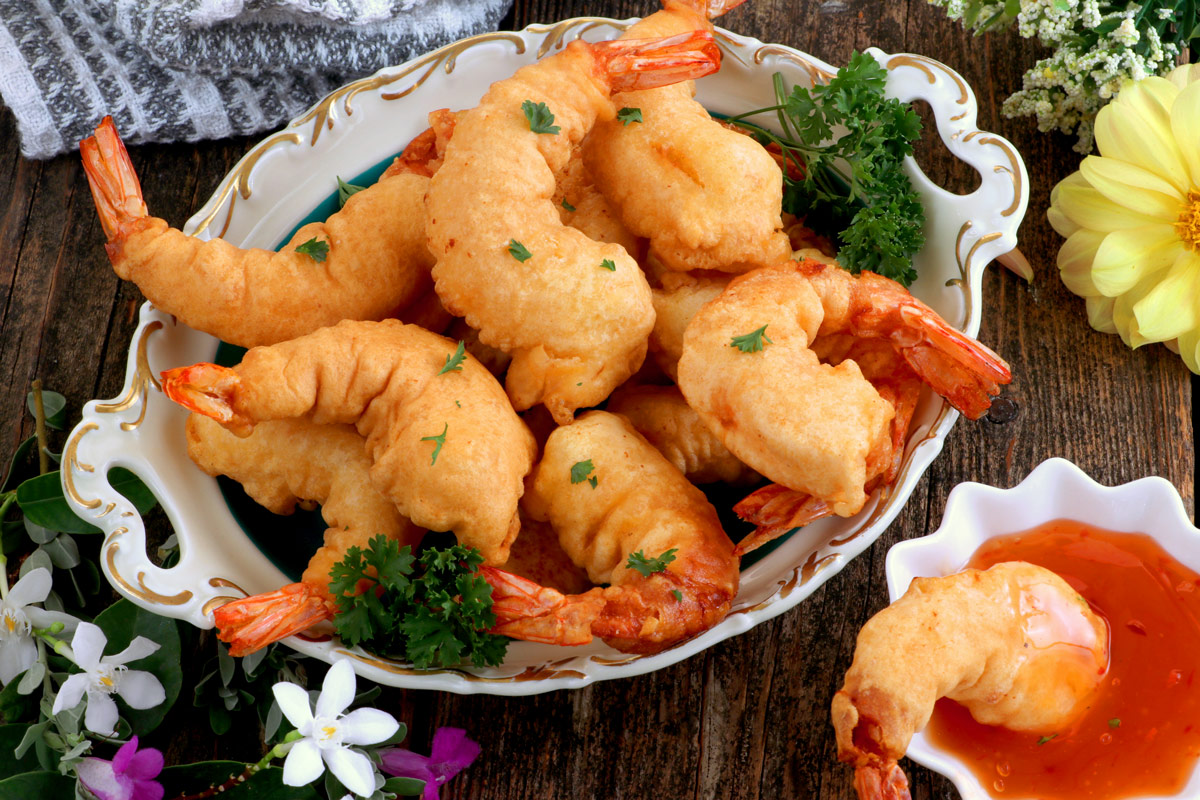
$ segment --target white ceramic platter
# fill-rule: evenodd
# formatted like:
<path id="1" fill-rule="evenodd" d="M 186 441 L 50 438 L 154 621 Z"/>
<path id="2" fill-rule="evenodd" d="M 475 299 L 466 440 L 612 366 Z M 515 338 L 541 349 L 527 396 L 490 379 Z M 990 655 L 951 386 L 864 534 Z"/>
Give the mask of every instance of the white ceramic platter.
<path id="1" fill-rule="evenodd" d="M 229 598 L 276 589 L 288 580 L 249 540 L 231 514 L 215 482 L 187 461 L 183 431 L 185 412 L 162 396 L 155 379 L 162 369 L 213 359 L 217 340 L 177 324 L 172 317 L 146 303 L 131 345 L 124 390 L 119 400 L 90 402 L 67 443 L 63 487 L 75 510 L 106 532 L 101 567 L 116 589 L 143 608 L 211 628 L 211 611 Z M 473 37 L 340 88 L 282 130 L 257 145 L 239 162 L 184 230 L 204 239 L 220 236 L 238 246 L 276 247 L 335 188 L 335 176 L 355 176 L 392 155 L 427 127 L 426 112 L 446 107 L 472 108 L 492 82 L 580 37 L 592 40 L 613 38 L 633 22 L 584 18 Z M 958 416 L 938 397 L 929 397 L 916 412 L 901 474 L 891 491 L 872 498 L 858 517 L 822 521 L 802 530 L 742 573 L 741 588 L 728 619 L 704 634 L 655 656 L 629 656 L 600 644 L 570 649 L 515 641 L 501 668 L 416 672 L 406 665 L 346 648 L 336 641 L 287 640 L 297 650 L 327 660 L 350 657 L 361 675 L 384 684 L 468 693 L 531 694 L 648 672 L 676 662 L 792 608 L 874 541 L 897 515 Z M 951 194 L 932 184 L 910 160 L 909 172 L 927 208 L 927 245 L 916 260 L 921 277 L 912 290 L 952 323 L 973 334 L 979 330 L 981 274 L 988 262 L 1013 248 L 1029 195 L 1026 171 L 1017 151 L 1005 139 L 976 129 L 976 100 L 962 78 L 945 66 L 921 56 L 885 54 L 874 49 L 869 52 L 889 69 L 888 92 L 901 100 L 927 100 L 937 119 L 937 133 L 951 152 L 978 171 L 982 185 L 967 197 Z M 773 104 L 772 73 L 781 71 L 789 84 L 809 86 L 834 74 L 834 67 L 790 48 L 718 31 L 724 62 L 721 72 L 698 82 L 698 99 L 714 112 L 734 114 Z M 157 495 L 179 537 L 181 557 L 176 568 L 161 570 L 147 558 L 143 522 L 128 502 L 111 488 L 105 474 L 118 465 L 136 472 Z"/>
<path id="2" fill-rule="evenodd" d="M 888 553 L 885 565 L 890 602 L 902 596 L 914 578 L 950 575 L 963 569 L 977 549 L 990 539 L 1027 530 L 1058 519 L 1070 519 L 1110 531 L 1148 534 L 1176 560 L 1193 570 L 1200 571 L 1200 531 L 1192 525 L 1176 488 L 1160 477 L 1149 477 L 1115 487 L 1103 487 L 1069 461 L 1055 458 L 1041 463 L 1017 486 L 1007 490 L 975 483 L 961 483 L 950 492 L 940 528 L 931 535 L 895 544 Z M 969 767 L 957 758 L 935 747 L 923 733 L 916 733 L 908 749 L 908 757 L 952 780 L 964 800 L 991 800 L 992 796 L 981 784 Z M 1200 798 L 1200 764 L 1182 790 L 1171 797 Z"/>

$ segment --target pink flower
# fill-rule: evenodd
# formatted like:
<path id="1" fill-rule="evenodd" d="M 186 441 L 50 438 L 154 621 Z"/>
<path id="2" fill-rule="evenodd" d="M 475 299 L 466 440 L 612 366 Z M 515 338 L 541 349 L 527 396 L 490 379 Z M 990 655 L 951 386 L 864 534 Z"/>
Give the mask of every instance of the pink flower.
<path id="1" fill-rule="evenodd" d="M 480 751 L 480 746 L 466 736 L 465 730 L 443 726 L 435 731 L 430 756 L 424 756 L 402 748 L 395 748 L 381 751 L 382 769 L 391 775 L 412 778 L 425 781 L 424 800 L 438 800 L 440 786 L 474 762 Z"/>
<path id="2" fill-rule="evenodd" d="M 97 758 L 86 758 L 77 764 L 76 771 L 80 783 L 99 800 L 162 800 L 164 787 L 153 779 L 162 771 L 164 764 L 163 754 L 158 749 L 150 748 L 138 751 L 138 737 L 134 736 L 119 749 L 111 762 Z"/>

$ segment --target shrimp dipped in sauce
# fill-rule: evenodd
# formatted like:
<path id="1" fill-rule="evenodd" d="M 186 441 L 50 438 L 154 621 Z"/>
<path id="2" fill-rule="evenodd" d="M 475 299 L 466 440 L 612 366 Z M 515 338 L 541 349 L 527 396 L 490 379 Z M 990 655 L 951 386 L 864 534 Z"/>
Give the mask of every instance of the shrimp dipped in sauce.
<path id="1" fill-rule="evenodd" d="M 786 259 L 791 252 L 781 216 L 782 174 L 773 157 L 753 139 L 718 122 L 694 99 L 695 85 L 692 81 L 667 86 L 621 93 L 612 100 L 624 112 L 621 117 L 599 123 L 584 143 L 584 159 L 598 186 L 632 232 L 650 240 L 651 251 L 672 271 L 715 270 L 738 273 Z M 621 36 L 622 40 L 713 30 L 709 17 L 716 17 L 741 4 L 742 0 L 664 0 L 663 9 L 634 24 Z M 638 122 L 629 121 L 635 112 L 641 117 Z"/>
<path id="2" fill-rule="evenodd" d="M 831 704 L 839 759 L 855 766 L 855 787 L 861 800 L 897 800 L 909 798 L 907 780 L 897 763 L 906 751 L 913 734 L 926 726 L 938 699 L 945 696 L 965 706 L 978 722 L 1023 731 L 1046 733 L 1061 728 L 1081 714 L 1108 669 L 1108 624 L 1058 575 L 1026 562 L 1002 562 L 986 570 L 967 570 L 947 577 L 915 579 L 904 596 L 871 618 L 859 633 L 853 662 Z"/>
<path id="3" fill-rule="evenodd" d="M 491 632 L 525 640 L 562 645 L 583 645 L 598 637 L 623 652 L 655 653 L 702 632 L 724 618 L 737 591 L 740 568 L 731 543 L 706 497 L 621 417 L 598 410 L 581 415 L 573 424 L 556 429 L 549 437 L 523 503 L 531 517 L 550 522 L 570 559 L 587 570 L 592 582 L 610 585 L 570 596 L 498 569 L 485 567 L 480 570 L 493 589 L 493 611 L 499 620 Z"/>
<path id="4" fill-rule="evenodd" d="M 710 34 L 697 32 L 658 41 L 572 42 L 560 52 L 519 70 L 510 78 L 494 83 L 476 108 L 459 115 L 442 164 L 432 180 L 427 197 L 426 233 L 437 262 L 433 270 L 436 290 L 446 308 L 480 332 L 480 341 L 514 356 L 505 381 L 509 397 L 518 411 L 543 402 L 561 425 L 570 422 L 576 409 L 600 403 L 642 364 L 654 316 L 649 287 L 635 260 L 619 245 L 599 242 L 564 224 L 555 203 L 556 177 L 566 166 L 575 147 L 599 119 L 611 118 L 617 113 L 610 96 L 615 92 L 657 86 L 711 73 L 719 67 L 719 53 Z"/>
<path id="5" fill-rule="evenodd" d="M 304 225 L 280 251 L 238 248 L 220 239 L 200 240 L 171 227 L 163 220 L 149 215 L 137 175 L 110 116 L 79 147 L 92 194 L 107 240 L 106 249 L 117 276 L 135 283 L 150 301 L 191 327 L 243 347 L 277 343 L 347 319 L 380 320 L 407 306 L 429 287 L 433 259 L 424 241 L 424 196 L 430 179 L 407 169 L 400 169 L 347 199 L 346 206 L 323 222 Z"/>
<path id="6" fill-rule="evenodd" d="M 245 436 L 260 421 L 305 417 L 319 424 L 353 424 L 366 439 L 374 485 L 413 523 L 429 530 L 453 530 L 461 544 L 477 548 L 488 563 L 503 564 L 519 528 L 517 505 L 537 448 L 531 433 L 510 406 L 499 384 L 485 368 L 469 356 L 453 364 L 456 343 L 417 327 L 388 319 L 380 322 L 346 321 L 287 342 L 250 350 L 239 365 L 230 369 L 206 363 L 164 371 L 163 390 L 174 401 L 212 418 L 236 434 Z"/>
<path id="7" fill-rule="evenodd" d="M 688 402 L 734 455 L 781 487 L 768 486 L 739 505 L 739 513 L 760 528 L 738 546 L 745 553 L 791 529 L 827 515 L 851 516 L 861 510 L 881 475 L 893 479 L 921 384 L 927 385 L 970 418 L 982 416 L 999 386 L 1012 378 L 1006 364 L 986 347 L 954 329 L 895 282 L 872 273 L 853 274 L 829 264 L 810 260 L 782 264 L 736 277 L 718 298 L 703 307 L 687 326 L 678 370 L 680 387 Z M 836 366 L 820 362 L 821 354 L 838 362 Z"/>
<path id="8" fill-rule="evenodd" d="M 371 465 L 363 437 L 349 424 L 319 425 L 305 419 L 285 419 L 259 423 L 245 439 L 225 430 L 217 421 L 192 413 L 186 425 L 188 455 L 207 475 L 226 475 L 241 484 L 249 496 L 275 514 L 290 514 L 299 501 L 318 502 L 327 526 L 323 546 L 313 555 L 299 583 L 289 584 L 277 590 L 236 600 L 214 610 L 219 639 L 230 644 L 231 655 L 244 656 L 273 642 L 333 618 L 336 608 L 328 587 L 330 570 L 352 546 L 366 547 L 372 537 L 383 534 L 403 545 L 416 546 L 425 531 L 402 516 L 393 502 L 376 489 L 369 477 Z"/>

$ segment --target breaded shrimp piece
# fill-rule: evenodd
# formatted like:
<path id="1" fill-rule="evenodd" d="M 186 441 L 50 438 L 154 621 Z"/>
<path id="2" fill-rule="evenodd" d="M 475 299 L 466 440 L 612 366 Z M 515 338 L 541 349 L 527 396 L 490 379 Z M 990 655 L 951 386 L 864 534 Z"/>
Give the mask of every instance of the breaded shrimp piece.
<path id="1" fill-rule="evenodd" d="M 584 144 L 584 160 L 602 193 L 615 206 L 627 228 L 650 241 L 652 251 L 672 270 L 686 271 L 699 269 L 742 272 L 787 258 L 790 251 L 781 216 L 782 172 L 768 152 L 750 137 L 727 128 L 710 117 L 706 109 L 694 100 L 695 86 L 690 82 L 620 94 L 612 99 L 617 106 L 641 109 L 642 122 L 627 124 L 614 119 L 599 123 Z M 632 25 L 621 39 L 667 36 L 697 30 L 712 31 L 708 16 L 718 16 L 742 1 L 664 0 L 664 9 Z"/>
<path id="2" fill-rule="evenodd" d="M 501 570 L 484 566 L 481 571 L 493 588 L 494 610 L 498 620 L 493 632 L 521 639 L 564 645 L 582 645 L 597 636 L 620 651 L 654 653 L 710 628 L 724 618 L 737 591 L 739 570 L 733 547 L 705 496 L 620 416 L 592 410 L 551 434 L 523 502 L 528 515 L 551 523 L 571 561 L 585 569 L 593 582 L 610 584 L 578 595 L 566 595 Z M 631 556 L 635 562 L 658 561 L 645 575 L 630 566 Z"/>
<path id="3" fill-rule="evenodd" d="M 220 239 L 203 241 L 170 227 L 166 221 L 148 215 L 136 173 L 112 122 L 107 116 L 90 138 L 81 142 L 81 154 L 91 190 L 108 241 L 106 249 L 117 276 L 136 283 L 147 299 L 188 326 L 240 346 L 250 347 L 288 340 L 346 319 L 381 320 L 411 303 L 432 284 L 429 274 L 433 261 L 424 239 L 424 198 L 429 178 L 408 172 L 385 178 L 350 197 L 344 208 L 323 222 L 304 225 L 280 251 L 238 248 Z M 314 239 L 329 246 L 322 258 L 295 251 L 299 246 Z"/>
<path id="4" fill-rule="evenodd" d="M 972 569 L 947 577 L 915 579 L 904 596 L 871 618 L 859 632 L 853 663 L 831 704 L 840 760 L 856 766 L 855 785 L 861 800 L 909 798 L 907 781 L 897 762 L 906 751 L 914 733 L 925 727 L 939 698 L 948 697 L 965 706 L 978 722 L 1022 731 L 1049 732 L 1065 726 L 1081 712 L 1108 669 L 1108 626 L 1063 579 L 1046 569 L 1023 562 L 1003 562 L 985 571 Z"/>
<path id="5" fill-rule="evenodd" d="M 478 549 L 488 563 L 503 563 L 519 528 L 517 504 L 536 451 L 533 437 L 509 404 L 498 382 L 469 355 L 456 371 L 442 372 L 457 343 L 411 325 L 389 320 L 379 322 L 346 321 L 291 341 L 249 351 L 240 365 L 231 369 L 205 363 L 163 372 L 163 391 L 173 400 L 213 418 L 238 435 L 245 435 L 260 421 L 305 417 L 319 424 L 353 424 L 364 437 L 372 461 L 371 480 L 413 523 L 430 530 L 453 530 L 461 543 Z"/>
<path id="6" fill-rule="evenodd" d="M 758 474 L 738 460 L 720 441 L 686 402 L 676 386 L 656 386 L 648 385 L 631 387 L 627 385 L 614 392 L 606 406 L 607 411 L 625 416 L 637 431 L 694 484 L 721 482 L 737 485 L 753 483 L 761 479 Z"/>
<path id="7" fill-rule="evenodd" d="M 480 340 L 514 356 L 505 381 L 509 396 L 518 411 L 543 402 L 562 425 L 571 421 L 575 409 L 599 403 L 641 365 L 653 316 L 649 287 L 635 261 L 618 245 L 601 243 L 563 224 L 554 201 L 556 176 L 566 166 L 572 150 L 599 118 L 613 117 L 612 91 L 676 81 L 715 70 L 720 58 L 710 36 L 697 34 L 654 43 L 605 42 L 594 44 L 579 41 L 493 85 L 476 108 L 461 115 L 428 191 L 426 233 L 437 262 L 433 272 L 437 292 L 446 308 L 480 332 Z M 553 126 L 536 133 L 523 110 L 541 103 L 554 116 Z"/>
<path id="8" fill-rule="evenodd" d="M 632 234 L 621 221 L 615 210 L 595 185 L 594 181 L 583 162 L 581 148 L 576 148 L 572 153 L 565 170 L 558 178 L 558 192 L 563 196 L 557 202 L 562 223 L 580 231 L 593 240 L 620 245 L 636 261 L 640 262 L 645 248 L 645 242 Z"/>
<path id="9" fill-rule="evenodd" d="M 575 565 L 563 550 L 556 533 L 549 523 L 532 519 L 526 514 L 521 514 L 521 531 L 511 548 L 509 559 L 498 568 L 568 595 L 585 592 L 593 586 L 585 570 Z"/>
<path id="10" fill-rule="evenodd" d="M 672 288 L 652 289 L 652 300 L 655 311 L 655 323 L 649 338 L 649 349 L 660 369 L 674 380 L 678 381 L 678 361 L 682 354 L 684 334 L 689 323 L 702 306 L 715 299 L 723 292 L 729 281 L 725 278 L 701 277 L 678 283 Z"/>
<path id="11" fill-rule="evenodd" d="M 247 438 L 238 437 L 207 417 L 192 413 L 185 425 L 188 455 L 207 475 L 225 475 L 241 484 L 249 496 L 275 514 L 290 514 L 300 501 L 318 502 L 327 526 L 322 547 L 312 556 L 299 583 L 285 586 L 278 590 L 230 602 L 213 612 L 220 640 L 229 643 L 232 656 L 245 655 L 332 617 L 334 606 L 328 587 L 332 566 L 344 558 L 349 547 L 366 547 L 374 536 L 384 535 L 410 547 L 419 544 L 424 531 L 401 515 L 394 504 L 377 490 L 368 477 L 371 465 L 363 437 L 350 425 L 319 425 L 300 418 L 259 423 Z"/>

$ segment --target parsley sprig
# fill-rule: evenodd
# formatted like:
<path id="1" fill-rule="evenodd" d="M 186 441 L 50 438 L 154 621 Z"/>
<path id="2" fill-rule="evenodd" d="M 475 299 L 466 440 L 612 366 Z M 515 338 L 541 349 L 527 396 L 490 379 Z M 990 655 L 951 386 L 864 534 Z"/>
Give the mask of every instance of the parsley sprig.
<path id="1" fill-rule="evenodd" d="M 665 571 L 668 564 L 675 560 L 678 548 L 671 548 L 656 557 L 647 557 L 641 550 L 631 553 L 628 557 L 626 567 L 638 571 L 645 578 L 655 573 Z"/>
<path id="2" fill-rule="evenodd" d="M 764 343 L 770 344 L 774 343 L 765 333 L 767 325 L 763 326 L 749 333 L 743 335 L 731 337 L 731 342 L 730 346 L 736 348 L 743 353 L 751 353 L 763 351 Z"/>
<path id="3" fill-rule="evenodd" d="M 529 124 L 531 132 L 539 134 L 557 134 L 561 131 L 559 126 L 553 125 L 555 117 L 544 102 L 533 103 L 530 99 L 522 102 L 522 110 Z"/>
<path id="4" fill-rule="evenodd" d="M 641 109 L 637 107 L 624 107 L 617 112 L 616 118 L 623 123 L 623 126 L 627 126 L 632 123 L 643 123 L 643 118 Z"/>
<path id="5" fill-rule="evenodd" d="M 456 348 L 453 354 L 447 355 L 443 366 L 437 374 L 441 375 L 449 372 L 462 371 L 462 364 L 465 359 L 465 341 L 459 340 Z"/>
<path id="6" fill-rule="evenodd" d="M 903 158 L 912 154 L 912 142 L 921 136 L 921 120 L 908 104 L 883 96 L 888 73 L 871 56 L 856 52 L 828 83 L 808 89 L 796 87 L 787 93 L 780 72 L 773 76 L 777 105 L 731 117 L 729 121 L 747 128 L 762 144 L 779 146 L 785 161 L 783 210 L 804 218 L 807 225 L 816 231 L 840 238 L 839 262 L 854 274 L 867 269 L 909 286 L 916 277 L 911 258 L 923 245 L 924 209 L 903 168 Z M 781 135 L 742 120 L 763 112 L 776 112 Z M 835 130 L 846 131 L 835 139 Z"/>
<path id="7" fill-rule="evenodd" d="M 343 559 L 331 568 L 329 588 L 338 606 L 333 625 L 345 643 L 351 646 L 360 645 L 377 653 L 402 656 L 419 669 L 452 667 L 469 659 L 474 666 L 494 666 L 502 663 L 509 639 L 485 632 L 495 624 L 491 586 L 476 572 L 483 559 L 478 550 L 457 545 L 444 549 L 431 548 L 414 557 L 410 548 L 382 535 L 373 538 L 366 549 L 351 546 Z"/>
<path id="8" fill-rule="evenodd" d="M 315 261 L 320 262 L 325 262 L 330 248 L 329 243 L 313 237 L 294 248 L 296 253 L 307 255 Z"/>

